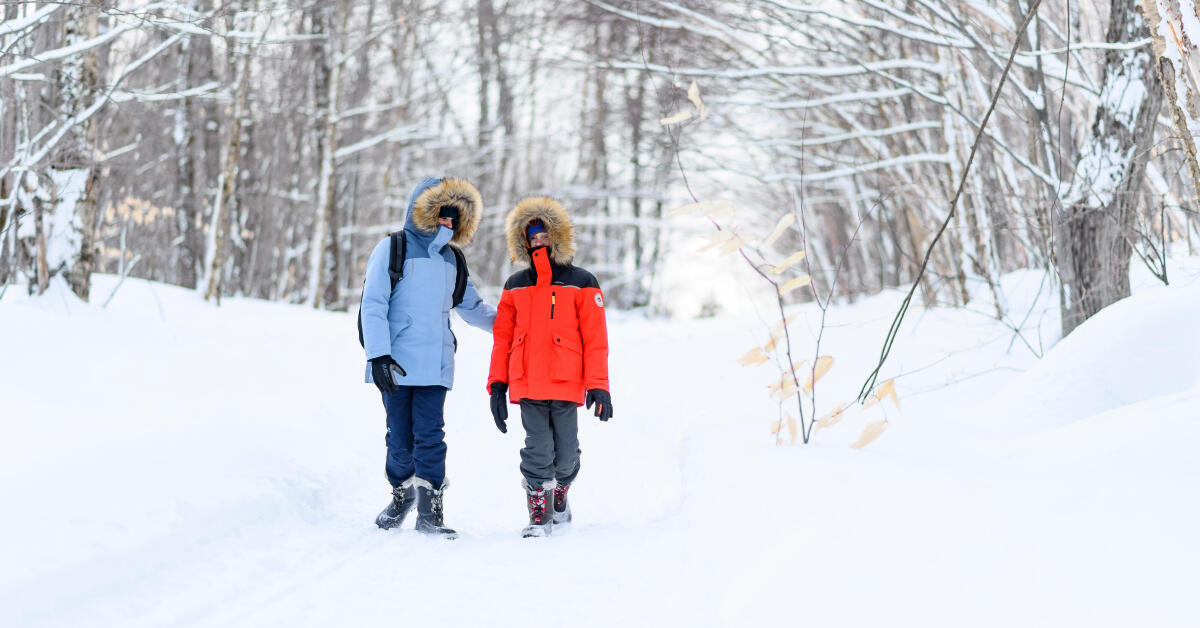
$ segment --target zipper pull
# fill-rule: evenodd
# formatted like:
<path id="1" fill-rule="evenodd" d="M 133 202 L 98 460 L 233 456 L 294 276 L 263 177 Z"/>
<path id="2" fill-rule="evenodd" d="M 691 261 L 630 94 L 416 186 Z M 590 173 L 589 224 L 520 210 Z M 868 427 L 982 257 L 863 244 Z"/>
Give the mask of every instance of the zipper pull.
<path id="1" fill-rule="evenodd" d="M 556 293 L 552 292 L 552 297 L 551 302 L 552 304 L 550 312 L 550 318 L 553 319 L 554 317 L 554 312 L 556 300 Z"/>

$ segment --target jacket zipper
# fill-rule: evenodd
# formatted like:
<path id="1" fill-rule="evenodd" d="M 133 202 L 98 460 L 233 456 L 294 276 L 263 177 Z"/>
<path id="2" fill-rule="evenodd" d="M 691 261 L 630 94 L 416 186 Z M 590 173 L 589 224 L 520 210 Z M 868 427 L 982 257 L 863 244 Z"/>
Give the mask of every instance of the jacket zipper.
<path id="1" fill-rule="evenodd" d="M 555 294 L 552 290 L 552 298 L 551 303 L 550 318 L 553 319 L 554 317 L 555 302 L 556 300 Z"/>

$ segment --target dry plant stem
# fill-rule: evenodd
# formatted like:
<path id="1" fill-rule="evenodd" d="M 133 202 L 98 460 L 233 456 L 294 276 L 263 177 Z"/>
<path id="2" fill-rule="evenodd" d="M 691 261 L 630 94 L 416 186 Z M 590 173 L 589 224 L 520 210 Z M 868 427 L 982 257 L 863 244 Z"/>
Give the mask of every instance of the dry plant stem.
<path id="1" fill-rule="evenodd" d="M 1040 333 L 1038 334 L 1039 346 L 1039 350 L 1034 350 L 1030 343 L 1025 339 L 1020 330 L 1022 329 L 1032 315 L 1041 296 L 1045 289 L 1047 280 L 1052 271 L 1048 269 L 1044 272 L 1037 291 L 1035 295 L 1032 303 L 1022 319 L 1021 322 L 1012 327 L 1015 333 L 1008 346 L 1009 351 L 1019 336 L 1022 341 L 1039 360 L 1043 355 L 1044 351 L 1041 347 L 1040 337 Z"/>
<path id="2" fill-rule="evenodd" d="M 839 259 L 830 288 L 829 298 L 822 303 L 816 283 L 809 283 L 814 299 L 821 312 L 821 319 L 813 352 L 812 363 L 809 374 L 814 383 L 810 400 L 810 409 L 813 420 L 808 427 L 801 423 L 802 442 L 808 443 L 817 420 L 816 401 L 816 366 L 819 360 L 822 339 L 829 306 L 835 293 L 840 271 L 849 248 L 855 239 L 862 223 L 861 218 L 854 233 L 847 243 Z M 801 180 L 798 187 L 801 239 L 805 251 L 811 250 L 808 239 L 807 216 L 804 210 L 804 175 L 806 171 L 806 153 L 803 134 L 801 138 L 800 171 Z M 806 256 L 805 263 L 809 276 L 813 277 L 812 256 Z M 806 109 L 802 129 L 806 129 L 808 113 Z M 796 381 L 798 401 L 802 404 L 798 381 Z M 811 100 L 812 93 L 810 89 L 808 96 Z M 794 375 L 794 364 L 789 360 L 792 365 Z"/>
<path id="3" fill-rule="evenodd" d="M 1016 31 L 1016 37 L 1007 62 L 991 99 L 988 109 L 981 122 L 964 168 L 954 196 L 951 200 L 949 211 L 933 240 L 927 248 L 922 264 L 885 337 L 879 361 L 864 383 L 857 400 L 862 404 L 876 383 L 879 375 L 894 343 L 900 326 L 932 255 L 934 249 L 953 218 L 958 201 L 963 191 L 975 157 L 989 120 L 998 102 L 1001 93 L 1021 44 L 1021 35 L 1029 25 L 1041 4 L 1041 0 L 1034 0 L 1020 27 Z"/>
<path id="4" fill-rule="evenodd" d="M 809 374 L 814 381 L 814 385 L 810 402 L 812 421 L 806 430 L 802 422 L 801 427 L 804 444 L 808 443 L 815 428 L 817 415 L 816 404 L 816 370 L 820 355 L 820 348 L 827 319 L 828 310 L 832 302 L 851 246 L 856 242 L 866 217 L 874 210 L 882 206 L 883 199 L 879 198 L 870 209 L 858 218 L 855 228 L 838 258 L 830 285 L 830 292 L 826 300 L 822 301 L 815 283 L 810 284 L 814 299 L 821 311 L 821 318 L 813 353 L 813 359 Z M 799 197 L 799 209 L 802 243 L 805 251 L 810 250 L 804 199 L 804 177 L 807 152 L 804 145 L 804 135 L 801 139 L 800 172 L 801 179 L 796 193 Z M 814 275 L 811 255 L 805 257 L 805 265 L 810 278 Z M 807 110 L 803 121 L 807 122 Z M 812 97 L 811 89 L 807 97 Z"/>
<path id="5" fill-rule="evenodd" d="M 780 285 L 751 260 L 743 248 L 739 247 L 738 252 L 746 263 L 775 289 L 778 308 L 785 339 L 788 359 L 788 369 L 797 388 L 796 395 L 800 427 L 803 443 L 807 444 L 811 427 L 806 427 L 802 393 L 799 384 L 792 355 L 790 332 L 787 327 Z M 671 127 L 667 127 L 667 132 L 671 142 L 676 161 L 684 186 L 693 202 L 699 202 L 698 198 L 692 189 L 687 176 L 687 172 L 682 162 L 679 147 L 679 137 Z M 783 427 L 781 423 L 776 434 L 776 444 L 780 443 Z M 718 231 L 725 231 L 710 215 L 709 219 Z M 644 48 L 639 46 L 643 59 L 643 65 L 648 70 L 648 64 L 644 54 Z M 817 420 L 814 413 L 813 424 Z M 660 93 L 656 85 L 655 92 Z M 682 126 L 678 132 L 682 134 Z"/>
<path id="6" fill-rule="evenodd" d="M 868 211 L 858 219 L 855 229 L 839 257 L 830 286 L 830 292 L 825 302 L 821 303 L 815 284 L 812 286 L 814 297 L 822 313 L 814 349 L 810 377 L 814 379 L 813 391 L 810 400 L 810 407 L 813 419 L 803 437 L 806 444 L 815 428 L 817 413 L 816 408 L 816 390 L 815 381 L 817 364 L 820 357 L 820 347 L 826 325 L 828 310 L 832 303 L 841 272 L 844 266 L 850 246 L 856 241 L 863 225 L 865 216 L 872 212 Z M 806 229 L 802 235 L 806 250 L 808 247 Z M 810 276 L 812 275 L 811 261 L 806 258 L 806 262 Z M 882 206 L 882 198 L 873 205 L 872 210 Z M 806 224 L 802 205 L 801 209 L 802 221 L 802 227 Z"/>
<path id="7" fill-rule="evenodd" d="M 814 300 L 821 311 L 821 317 L 813 352 L 812 364 L 809 371 L 810 378 L 815 380 L 810 401 L 810 409 L 813 419 L 806 428 L 802 421 L 801 426 L 803 442 L 808 443 L 815 428 L 817 415 L 816 404 L 816 370 L 820 357 L 820 349 L 826 324 L 829 308 L 832 304 L 841 273 L 845 265 L 850 248 L 856 241 L 865 221 L 865 217 L 882 206 L 883 199 L 879 198 L 868 211 L 858 218 L 855 228 L 837 260 L 830 286 L 828 298 L 822 301 L 816 283 L 810 284 Z M 804 250 L 810 250 L 804 199 L 804 175 L 806 171 L 806 152 L 804 142 L 805 138 L 802 134 L 801 141 L 800 168 L 800 180 L 796 193 L 799 197 L 799 210 L 802 242 Z M 806 256 L 804 261 L 809 277 L 815 276 L 812 262 L 812 256 Z M 807 110 L 803 121 L 807 122 Z M 812 97 L 811 89 L 807 97 Z M 807 128 L 805 123 L 802 128 Z"/>
<path id="8" fill-rule="evenodd" d="M 777 304 L 786 344 L 786 352 L 788 359 L 788 369 L 797 388 L 796 396 L 799 415 L 800 429 L 803 443 L 807 444 L 811 427 L 806 427 L 803 399 L 796 372 L 792 355 L 792 347 L 782 295 L 779 283 L 766 274 L 759 265 L 755 264 L 748 256 L 743 248 L 739 247 L 738 252 L 746 263 L 775 289 Z M 687 180 L 686 172 L 681 161 L 678 148 L 678 139 L 675 135 L 671 134 L 672 141 L 674 145 L 677 163 L 686 188 L 694 203 L 699 201 Z M 709 216 L 710 221 L 717 230 L 722 232 L 726 230 Z M 778 445 L 781 438 L 782 427 L 776 435 Z"/>

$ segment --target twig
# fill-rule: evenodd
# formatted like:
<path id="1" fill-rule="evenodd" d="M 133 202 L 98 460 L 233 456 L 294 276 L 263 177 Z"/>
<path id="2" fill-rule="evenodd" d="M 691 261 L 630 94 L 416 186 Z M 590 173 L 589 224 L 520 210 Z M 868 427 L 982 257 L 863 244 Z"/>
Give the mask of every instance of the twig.
<path id="1" fill-rule="evenodd" d="M 874 388 L 880 372 L 889 355 L 914 294 L 926 270 L 934 249 L 947 228 L 954 215 L 958 200 L 964 190 L 968 175 L 988 122 L 998 102 L 1001 93 L 1021 44 L 1021 35 L 1029 25 L 1041 4 L 1041 0 L 1035 0 L 1021 25 L 1016 31 L 1016 37 L 1007 62 L 1005 66 L 986 113 L 981 122 L 960 179 L 956 192 L 950 203 L 949 211 L 939 230 L 928 247 L 921 266 L 913 283 L 899 309 L 885 338 L 879 361 L 864 383 L 857 398 L 860 403 L 864 403 L 870 391 Z"/>

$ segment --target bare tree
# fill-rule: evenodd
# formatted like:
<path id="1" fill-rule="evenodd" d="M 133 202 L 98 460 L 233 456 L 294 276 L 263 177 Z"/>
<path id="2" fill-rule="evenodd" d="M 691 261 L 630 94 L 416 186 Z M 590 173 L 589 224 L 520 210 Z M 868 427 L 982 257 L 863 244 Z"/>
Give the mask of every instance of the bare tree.
<path id="1" fill-rule="evenodd" d="M 1056 244 L 1057 266 L 1061 278 L 1062 326 L 1064 336 L 1101 309 L 1130 294 L 1129 271 L 1134 233 L 1145 169 L 1162 99 L 1151 51 L 1144 47 L 1106 52 L 1103 83 L 1089 142 L 1085 145 L 1077 165 L 1074 183 L 1063 199 L 1063 214 L 1056 225 Z M 1145 39 L 1149 34 L 1136 0 L 1112 0 L 1107 41 L 1112 44 L 1127 44 Z"/>

